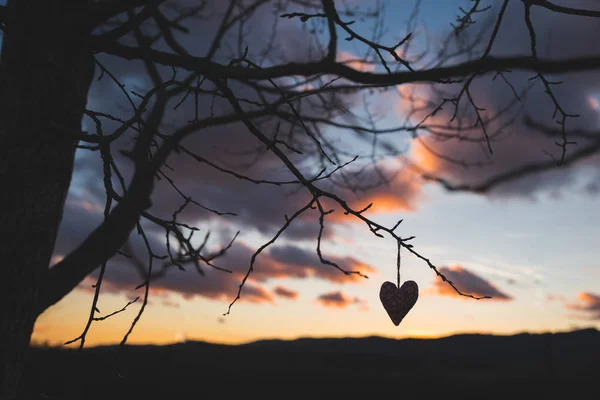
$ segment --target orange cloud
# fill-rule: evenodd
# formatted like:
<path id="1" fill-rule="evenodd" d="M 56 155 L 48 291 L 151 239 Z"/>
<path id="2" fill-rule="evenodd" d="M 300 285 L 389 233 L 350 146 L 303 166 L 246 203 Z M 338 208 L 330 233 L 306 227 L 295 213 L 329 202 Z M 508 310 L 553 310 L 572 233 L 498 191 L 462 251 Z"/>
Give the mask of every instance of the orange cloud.
<path id="1" fill-rule="evenodd" d="M 421 196 L 421 189 L 423 182 L 410 168 L 393 163 L 397 165 L 380 163 L 368 165 L 359 171 L 348 172 L 348 177 L 352 182 L 356 182 L 356 186 L 342 189 L 335 187 L 330 190 L 346 200 L 349 206 L 355 211 L 359 211 L 372 204 L 366 213 L 391 213 L 401 211 L 414 211 Z M 335 209 L 333 213 L 327 215 L 325 220 L 339 223 L 352 223 L 357 221 L 356 217 L 344 214 L 344 210 L 336 203 L 325 198 L 322 203 L 326 210 Z"/>
<path id="2" fill-rule="evenodd" d="M 388 212 L 388 213 L 400 211 L 415 211 L 415 200 L 420 193 L 422 183 L 418 181 L 415 176 L 404 176 L 393 182 L 390 187 L 383 187 L 375 190 L 370 195 L 359 201 L 350 202 L 355 210 L 360 210 L 372 203 L 373 204 L 369 210 L 373 212 Z"/>
<path id="3" fill-rule="evenodd" d="M 321 295 L 317 298 L 317 302 L 326 307 L 333 308 L 344 308 L 350 305 L 355 304 L 361 304 L 361 310 L 364 310 L 365 305 L 365 301 L 358 298 L 349 296 L 340 291 L 333 291 Z"/>
<path id="4" fill-rule="evenodd" d="M 289 299 L 295 300 L 298 296 L 298 292 L 285 288 L 281 286 L 278 286 L 274 288 L 274 292 L 277 296 Z"/>
<path id="5" fill-rule="evenodd" d="M 414 84 L 403 84 L 398 86 L 397 87 L 397 92 L 400 99 L 399 103 L 397 105 L 397 110 L 402 114 L 409 112 L 415 112 L 419 110 L 424 110 L 430 103 L 424 85 Z M 422 119 L 429 111 L 428 109 L 424 114 L 420 115 Z"/>
<path id="6" fill-rule="evenodd" d="M 443 267 L 439 268 L 439 272 L 445 276 L 450 281 L 463 293 L 479 297 L 484 296 L 491 296 L 492 300 L 505 301 L 512 300 L 512 297 L 502 292 L 491 283 L 477 275 L 465 269 L 462 266 L 456 265 L 451 267 Z M 457 293 L 448 283 L 443 281 L 440 277 L 437 277 L 434 283 L 434 286 L 430 292 L 438 295 L 445 296 L 459 297 L 466 298 Z"/>
<path id="7" fill-rule="evenodd" d="M 595 320 L 600 320 L 600 295 L 593 294 L 588 292 L 581 292 L 578 296 L 579 303 L 569 303 L 565 305 L 569 309 L 587 313 L 590 319 Z"/>
<path id="8" fill-rule="evenodd" d="M 434 154 L 426 147 L 426 143 L 420 139 L 416 139 L 411 142 L 411 153 L 413 158 L 420 169 L 427 173 L 435 173 L 441 170 L 443 166 L 442 164 L 442 160 Z"/>

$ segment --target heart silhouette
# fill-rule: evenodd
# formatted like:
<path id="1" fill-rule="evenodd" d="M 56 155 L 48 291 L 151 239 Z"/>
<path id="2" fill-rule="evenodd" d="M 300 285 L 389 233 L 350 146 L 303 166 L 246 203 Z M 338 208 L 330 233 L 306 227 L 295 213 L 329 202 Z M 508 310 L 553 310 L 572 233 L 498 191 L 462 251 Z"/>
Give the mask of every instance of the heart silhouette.
<path id="1" fill-rule="evenodd" d="M 384 307 L 395 326 L 398 326 L 403 319 L 415 304 L 418 298 L 418 284 L 411 280 L 405 282 L 399 289 L 394 283 L 387 281 L 382 284 L 380 291 L 380 299 Z"/>

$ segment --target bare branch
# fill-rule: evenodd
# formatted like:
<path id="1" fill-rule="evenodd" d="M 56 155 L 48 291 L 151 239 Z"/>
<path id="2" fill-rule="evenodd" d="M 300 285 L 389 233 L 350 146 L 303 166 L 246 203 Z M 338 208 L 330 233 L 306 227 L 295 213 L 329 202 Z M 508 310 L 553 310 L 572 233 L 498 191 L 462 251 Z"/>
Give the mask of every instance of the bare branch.
<path id="1" fill-rule="evenodd" d="M 473 4 L 469 10 L 466 10 L 461 7 L 458 8 L 462 15 L 457 16 L 456 19 L 457 25 L 451 24 L 454 30 L 454 35 L 458 36 L 466 29 L 475 23 L 473 19 L 474 15 L 480 13 L 484 12 L 491 8 L 491 6 L 486 7 L 482 9 L 478 8 L 481 0 L 472 0 Z"/>
<path id="2" fill-rule="evenodd" d="M 0 4 L 0 24 L 2 24 L 6 23 L 7 15 L 7 10 L 6 6 L 1 6 Z"/>
<path id="3" fill-rule="evenodd" d="M 465 62 L 457 65 L 420 70 L 395 72 L 383 74 L 359 71 L 341 63 L 331 63 L 327 61 L 322 61 L 303 63 L 291 63 L 257 69 L 251 69 L 240 67 L 222 65 L 200 57 L 186 56 L 154 50 L 144 51 L 135 47 L 91 39 L 92 46 L 95 51 L 110 54 L 131 60 L 138 59 L 147 59 L 156 63 L 185 69 L 191 71 L 200 71 L 207 74 L 245 81 L 250 79 L 257 80 L 275 79 L 287 76 L 309 76 L 327 74 L 341 77 L 357 83 L 377 85 L 395 85 L 419 82 L 437 82 L 441 80 L 467 76 L 474 73 L 485 74 L 498 70 L 519 70 L 555 74 L 577 72 L 596 69 L 600 68 L 600 56 L 581 57 L 566 59 L 539 59 L 535 60 L 528 57 L 488 57 L 478 60 Z"/>
<path id="4" fill-rule="evenodd" d="M 337 264 L 331 261 L 324 258 L 321 251 L 323 232 L 325 227 L 324 222 L 325 216 L 333 211 L 325 211 L 322 206 L 321 202 L 320 202 L 317 197 L 316 202 L 320 214 L 319 217 L 319 231 L 317 239 L 317 246 L 316 251 L 321 263 L 331 266 L 337 269 L 346 275 L 352 275 L 354 274 L 364 278 L 368 278 L 368 276 L 363 274 L 359 271 L 349 271 L 342 268 Z M 367 208 L 371 206 L 369 205 Z"/>
<path id="5" fill-rule="evenodd" d="M 243 278 L 238 288 L 237 294 L 233 301 L 229 304 L 228 311 L 222 315 L 224 316 L 229 314 L 233 305 L 241 298 L 241 293 L 242 289 L 251 273 L 254 271 L 254 266 L 257 256 L 265 249 L 270 245 L 275 242 L 280 235 L 289 227 L 293 220 L 294 220 L 304 212 L 312 207 L 312 206 L 315 201 L 314 197 L 310 202 L 303 207 L 298 210 L 290 217 L 286 219 L 284 224 L 276 234 L 271 239 L 256 250 L 252 255 L 249 268 Z"/>
<path id="6" fill-rule="evenodd" d="M 555 12 L 560 13 L 571 15 L 581 16 L 596 17 L 600 17 L 600 11 L 596 10 L 579 9 L 561 6 L 550 2 L 546 0 L 522 0 L 527 4 L 535 6 L 540 6 Z"/>
<path id="7" fill-rule="evenodd" d="M 123 308 L 101 317 L 96 317 L 95 316 L 94 321 L 102 321 L 107 319 L 115 315 L 125 311 L 128 307 L 129 306 L 139 300 L 139 296 L 134 299 L 129 301 Z"/>
<path id="8" fill-rule="evenodd" d="M 48 280 L 40 299 L 40 312 L 57 302 L 74 288 L 105 259 L 113 255 L 122 247 L 143 211 L 150 204 L 148 199 L 151 194 L 155 172 L 162 164 L 171 151 L 176 148 L 181 140 L 198 129 L 228 124 L 244 118 L 251 118 L 266 115 L 270 109 L 266 109 L 241 116 L 237 114 L 210 118 L 187 125 L 176 132 L 164 143 L 159 152 L 154 155 L 152 162 L 137 168 L 132 180 L 122 201 L 114 207 L 108 219 L 86 238 L 86 240 L 49 271 Z M 149 118 L 144 128 L 144 132 L 152 131 L 158 121 L 153 121 Z M 148 148 L 149 144 L 140 140 L 136 146 L 141 153 L 143 148 Z M 103 244 L 107 237 L 111 241 L 104 252 Z M 157 113 L 161 102 L 157 102 L 151 115 Z M 142 132 L 141 139 L 146 136 Z"/>
<path id="9" fill-rule="evenodd" d="M 147 276 L 143 286 L 145 286 L 143 302 L 136 316 L 133 320 L 131 324 L 129 329 L 124 336 L 120 344 L 121 347 L 126 343 L 129 336 L 132 332 L 143 313 L 148 302 L 149 291 L 150 287 L 150 278 L 152 273 L 153 263 L 154 258 L 156 258 L 153 253 L 146 234 L 141 226 L 138 221 L 137 228 L 138 226 L 138 231 L 142 237 L 147 250 L 148 256 L 148 267 Z"/>
<path id="10" fill-rule="evenodd" d="M 374 235 L 380 237 L 384 237 L 380 232 L 385 232 L 400 242 L 402 246 L 409 250 L 413 255 L 426 262 L 429 267 L 440 277 L 446 282 L 451 285 L 458 294 L 478 300 L 490 297 L 487 296 L 479 297 L 463 293 L 456 288 L 453 283 L 444 276 L 429 259 L 414 250 L 412 244 L 407 243 L 400 237 L 390 229 L 365 217 L 363 213 L 366 209 L 358 211 L 351 208 L 346 201 L 335 194 L 326 191 L 317 187 L 311 182 L 307 180 L 290 159 L 249 120 L 246 118 L 242 118 L 242 122 L 254 136 L 268 147 L 283 163 L 288 169 L 302 184 L 305 188 L 309 190 L 313 197 L 307 208 L 320 197 L 326 197 L 332 199 L 342 207 L 345 213 L 356 217 L 365 223 Z M 236 113 L 243 116 L 244 112 L 234 94 L 222 78 L 211 76 L 210 78 L 213 82 L 225 96 Z M 253 269 L 254 257 L 250 267 L 241 284 L 235 300 L 231 303 L 227 314 L 240 295 L 242 287 Z M 273 239 L 258 250 L 260 250 L 275 241 L 282 231 L 281 229 Z M 290 225 L 287 219 L 283 229 Z"/>
<path id="11" fill-rule="evenodd" d="M 446 190 L 454 192 L 471 192 L 483 194 L 488 192 L 500 184 L 508 182 L 538 173 L 548 171 L 556 168 L 556 162 L 553 160 L 541 163 L 530 163 L 525 165 L 495 176 L 482 183 L 476 184 L 453 184 L 445 179 L 427 174 L 422 175 L 424 179 L 440 183 Z M 572 152 L 566 156 L 562 163 L 562 167 L 566 167 L 586 158 L 596 155 L 600 150 L 600 140 L 596 143 Z"/>
<path id="12" fill-rule="evenodd" d="M 568 146 L 577 144 L 575 142 L 569 141 L 567 136 L 566 123 L 567 118 L 575 118 L 580 115 L 567 113 L 563 108 L 552 90 L 551 86 L 560 84 L 562 82 L 550 82 L 540 70 L 538 73 L 532 80 L 538 78 L 541 80 L 545 88 L 547 94 L 553 103 L 555 108 L 553 116 L 554 118 L 558 114 L 561 116 L 559 122 L 561 126 L 562 132 L 561 138 L 562 142 L 556 142 L 555 145 L 561 148 L 561 154 L 560 159 L 555 163 L 559 166 L 562 165 L 565 161 Z M 538 60 L 536 44 L 536 35 L 530 15 L 531 4 L 525 3 L 524 13 L 525 21 L 529 32 L 531 53 L 534 60 Z"/>
<path id="13" fill-rule="evenodd" d="M 504 1 L 500 10 L 498 14 L 497 20 L 492 33 L 489 40 L 488 45 L 482 57 L 486 57 L 490 52 L 492 48 L 501 24 L 504 17 L 504 14 L 508 4 L 509 0 L 504 0 Z"/>
<path id="14" fill-rule="evenodd" d="M 132 153 L 132 158 L 135 162 L 136 169 L 124 201 L 118 204 L 95 231 L 90 234 L 83 243 L 50 270 L 48 274 L 48 283 L 42 291 L 39 308 L 40 312 L 58 301 L 68 293 L 92 271 L 119 250 L 126 241 L 130 231 L 135 227 L 141 211 L 150 205 L 149 198 L 152 191 L 154 175 L 151 167 L 144 156 L 151 143 L 153 135 L 162 119 L 166 101 L 163 88 L 158 93 L 158 97 L 143 132 L 139 136 Z"/>
<path id="15" fill-rule="evenodd" d="M 329 0 L 322 0 L 323 8 L 328 21 L 329 39 L 328 50 L 326 60 L 330 62 L 335 62 L 337 53 L 337 40 L 338 36 L 336 30 L 336 19 L 338 18 L 333 1 Z M 303 16 L 300 18 L 306 18 L 308 17 Z M 303 19 L 304 23 L 305 19 Z"/>

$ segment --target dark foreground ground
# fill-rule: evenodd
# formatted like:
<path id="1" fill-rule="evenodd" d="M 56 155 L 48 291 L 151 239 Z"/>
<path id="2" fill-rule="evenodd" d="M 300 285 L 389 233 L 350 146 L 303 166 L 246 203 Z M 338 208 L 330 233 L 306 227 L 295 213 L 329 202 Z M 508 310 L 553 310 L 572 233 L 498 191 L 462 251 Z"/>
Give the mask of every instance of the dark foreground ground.
<path id="1" fill-rule="evenodd" d="M 439 339 L 411 339 L 397 340 L 374 337 L 355 339 L 302 339 L 294 341 L 261 341 L 239 346 L 229 346 L 192 342 L 166 346 L 127 346 L 121 354 L 117 347 L 101 347 L 86 349 L 81 352 L 61 349 L 33 349 L 25 377 L 25 385 L 30 399 L 156 399 L 303 398 L 318 399 L 328 397 L 373 398 L 382 394 L 402 400 L 409 396 L 445 395 L 454 398 L 563 398 L 573 399 L 580 396 L 591 399 L 600 399 L 600 331 L 588 329 L 566 333 L 539 335 L 523 334 L 512 336 L 460 335 Z"/>

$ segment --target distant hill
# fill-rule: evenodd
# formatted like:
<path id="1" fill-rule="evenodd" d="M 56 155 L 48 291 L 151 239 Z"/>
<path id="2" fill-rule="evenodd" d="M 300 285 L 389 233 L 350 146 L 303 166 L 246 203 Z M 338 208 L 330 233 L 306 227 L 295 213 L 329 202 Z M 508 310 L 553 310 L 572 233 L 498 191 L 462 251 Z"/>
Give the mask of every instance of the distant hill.
<path id="1" fill-rule="evenodd" d="M 164 346 L 126 346 L 121 353 L 117 346 L 95 347 L 81 351 L 62 349 L 33 349 L 24 380 L 32 398 L 42 398 L 39 393 L 54 399 L 155 399 L 200 398 L 202 394 L 217 393 L 221 396 L 255 396 L 274 398 L 334 396 L 388 394 L 439 394 L 486 397 L 493 394 L 507 396 L 560 394 L 572 396 L 577 392 L 600 399 L 600 332 L 594 328 L 570 332 L 551 334 L 520 334 L 509 336 L 467 334 L 435 339 L 392 339 L 377 337 L 330 339 L 266 340 L 240 345 L 221 345 L 202 342 L 189 342 Z"/>

